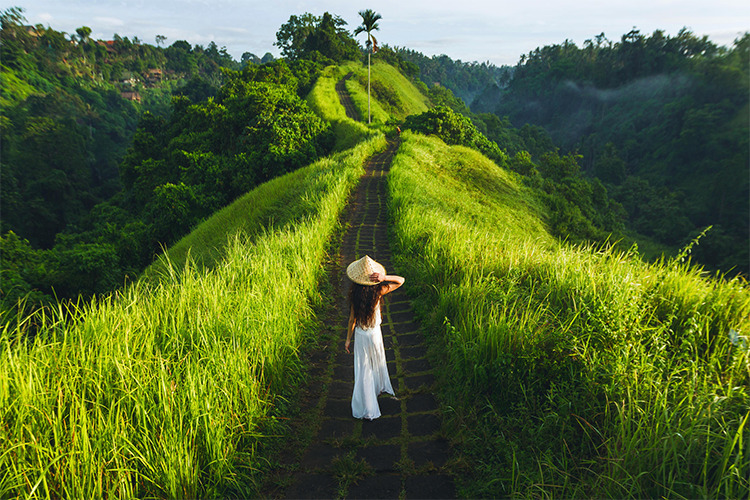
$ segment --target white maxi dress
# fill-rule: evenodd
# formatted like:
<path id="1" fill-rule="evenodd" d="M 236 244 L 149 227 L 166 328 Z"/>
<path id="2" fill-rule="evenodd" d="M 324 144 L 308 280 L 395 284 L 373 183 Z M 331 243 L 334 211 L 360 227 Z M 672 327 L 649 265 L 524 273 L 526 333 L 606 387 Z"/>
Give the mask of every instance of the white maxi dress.
<path id="1" fill-rule="evenodd" d="M 382 323 L 379 303 L 376 307 L 374 325 L 369 328 L 362 328 L 357 325 L 354 329 L 354 386 L 351 405 L 354 418 L 364 418 L 372 420 L 382 415 L 376 397 L 381 393 L 388 393 L 395 396 L 390 380 L 386 363 L 385 352 L 381 328 Z"/>

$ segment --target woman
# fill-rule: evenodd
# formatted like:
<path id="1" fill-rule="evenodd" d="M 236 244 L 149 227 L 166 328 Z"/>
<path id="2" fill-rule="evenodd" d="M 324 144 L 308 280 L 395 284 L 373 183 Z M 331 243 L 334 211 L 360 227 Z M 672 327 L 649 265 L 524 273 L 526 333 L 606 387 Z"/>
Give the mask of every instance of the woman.
<path id="1" fill-rule="evenodd" d="M 354 370 L 355 380 L 351 406 L 354 417 L 372 420 L 381 415 L 376 396 L 384 392 L 395 396 L 389 377 L 386 362 L 381 327 L 380 301 L 383 296 L 399 288 L 404 282 L 403 276 L 387 275 L 384 267 L 366 255 L 364 257 L 350 264 L 347 269 L 347 275 L 353 281 L 349 297 L 350 311 L 345 349 L 350 354 L 350 343 L 354 333 Z"/>

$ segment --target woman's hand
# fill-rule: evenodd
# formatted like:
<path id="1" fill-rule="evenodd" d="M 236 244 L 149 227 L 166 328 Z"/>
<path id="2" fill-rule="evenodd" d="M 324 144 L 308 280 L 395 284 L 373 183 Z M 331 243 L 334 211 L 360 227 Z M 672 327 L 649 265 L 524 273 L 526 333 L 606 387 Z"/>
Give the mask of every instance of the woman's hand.
<path id="1" fill-rule="evenodd" d="M 350 340 L 348 338 L 345 342 L 345 350 L 347 353 L 351 353 L 349 349 L 350 344 Z"/>
<path id="2" fill-rule="evenodd" d="M 370 275 L 370 279 L 375 282 L 379 283 L 385 280 L 385 276 L 377 272 L 375 272 Z"/>

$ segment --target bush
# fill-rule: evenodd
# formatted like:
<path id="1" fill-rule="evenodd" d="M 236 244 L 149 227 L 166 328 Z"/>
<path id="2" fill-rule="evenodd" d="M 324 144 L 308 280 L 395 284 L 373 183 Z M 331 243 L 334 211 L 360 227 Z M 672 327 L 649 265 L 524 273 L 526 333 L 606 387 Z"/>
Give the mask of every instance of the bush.
<path id="1" fill-rule="evenodd" d="M 437 106 L 421 114 L 408 116 L 404 127 L 428 135 L 436 135 L 449 145 L 462 145 L 476 149 L 502 166 L 507 162 L 507 155 L 495 144 L 478 131 L 468 118 L 455 112 L 446 106 Z"/>

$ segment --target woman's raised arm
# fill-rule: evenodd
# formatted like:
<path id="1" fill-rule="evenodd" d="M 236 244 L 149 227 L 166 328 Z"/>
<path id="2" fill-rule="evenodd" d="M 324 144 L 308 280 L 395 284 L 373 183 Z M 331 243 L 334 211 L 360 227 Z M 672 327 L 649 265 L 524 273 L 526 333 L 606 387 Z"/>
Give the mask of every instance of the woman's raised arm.
<path id="1" fill-rule="evenodd" d="M 374 281 L 376 281 L 379 283 L 384 282 L 388 282 L 387 286 L 383 288 L 382 296 L 395 290 L 404 284 L 405 280 L 403 277 L 396 275 L 382 275 L 377 272 L 370 274 L 370 278 Z"/>

